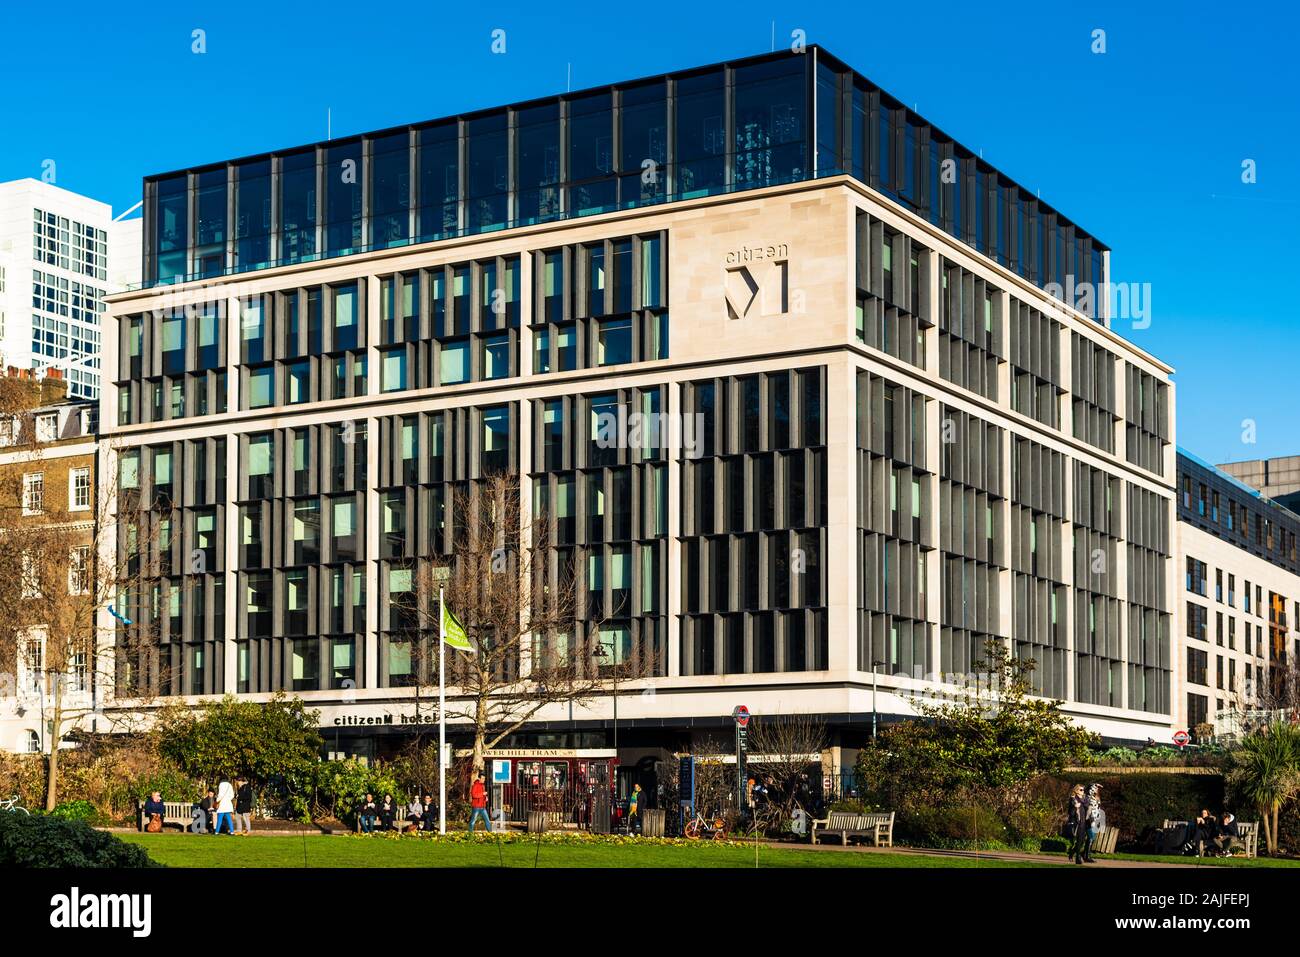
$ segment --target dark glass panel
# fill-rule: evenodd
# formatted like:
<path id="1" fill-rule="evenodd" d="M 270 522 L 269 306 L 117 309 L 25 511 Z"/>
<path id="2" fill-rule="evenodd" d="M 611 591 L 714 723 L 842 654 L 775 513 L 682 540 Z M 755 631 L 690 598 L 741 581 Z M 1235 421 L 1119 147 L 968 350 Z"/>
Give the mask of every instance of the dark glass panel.
<path id="1" fill-rule="evenodd" d="M 503 227 L 507 220 L 507 200 L 509 161 L 507 146 L 506 117 L 503 112 L 467 121 L 468 172 L 467 187 L 468 230 L 474 232 Z"/>
<path id="2" fill-rule="evenodd" d="M 325 236 L 326 250 L 329 254 L 339 254 L 360 249 L 362 245 L 362 143 L 356 142 L 327 149 L 323 177 L 326 206 L 325 210 L 326 224 Z"/>
<path id="3" fill-rule="evenodd" d="M 419 218 L 419 234 L 422 239 L 432 239 L 458 232 L 457 204 L 459 196 L 459 141 L 456 123 L 452 122 L 423 129 L 418 132 Z"/>
<path id="4" fill-rule="evenodd" d="M 281 161 L 280 192 L 280 262 L 294 262 L 313 257 L 316 251 L 316 160 L 314 150 L 283 157 Z"/>
<path id="5" fill-rule="evenodd" d="M 236 197 L 235 204 L 235 264 L 238 269 L 255 268 L 269 262 L 271 258 L 272 201 L 271 196 L 271 165 L 269 161 L 242 164 L 234 168 Z"/>
<path id="6" fill-rule="evenodd" d="M 558 102 L 542 106 L 518 111 L 516 120 L 517 168 L 519 223 L 529 223 L 547 221 L 558 217 L 560 210 L 560 157 L 561 143 Z"/>
<path id="7" fill-rule="evenodd" d="M 804 61 L 799 57 L 738 68 L 734 73 L 735 147 L 735 182 L 739 189 L 799 179 L 807 173 L 805 133 L 806 101 L 804 82 Z"/>
<path id="8" fill-rule="evenodd" d="M 401 133 L 374 139 L 371 143 L 371 244 L 379 248 L 400 244 L 408 239 L 410 227 L 410 150 L 408 133 Z"/>
<path id="9" fill-rule="evenodd" d="M 196 174 L 196 228 L 195 271 L 199 277 L 219 276 L 225 269 L 225 247 L 227 235 L 227 174 L 225 167 Z"/>
<path id="10" fill-rule="evenodd" d="M 157 280 L 165 282 L 186 276 L 186 263 L 189 234 L 187 176 L 182 174 L 156 182 L 157 204 L 155 223 Z"/>
<path id="11" fill-rule="evenodd" d="M 725 185 L 725 114 L 724 75 L 720 69 L 709 73 L 678 80 L 676 84 L 676 192 L 684 198 L 703 194 Z"/>

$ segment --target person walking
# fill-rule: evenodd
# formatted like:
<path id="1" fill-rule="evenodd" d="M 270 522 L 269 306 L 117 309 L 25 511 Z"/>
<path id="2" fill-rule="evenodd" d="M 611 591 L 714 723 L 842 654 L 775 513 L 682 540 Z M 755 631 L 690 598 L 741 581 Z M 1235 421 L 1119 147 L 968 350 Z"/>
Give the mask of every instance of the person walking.
<path id="1" fill-rule="evenodd" d="M 1067 800 L 1067 821 L 1065 827 L 1065 836 L 1070 842 L 1069 859 L 1079 864 L 1083 863 L 1082 855 L 1087 831 L 1085 820 L 1087 805 L 1083 784 L 1075 784 Z"/>
<path id="2" fill-rule="evenodd" d="M 235 816 L 234 821 L 236 834 L 241 834 L 246 836 L 251 833 L 251 814 L 253 802 L 253 793 L 251 783 L 243 777 L 238 777 L 236 781 Z"/>
<path id="3" fill-rule="evenodd" d="M 639 814 L 639 802 L 641 795 L 642 789 L 640 784 L 636 782 L 630 795 L 628 805 L 628 831 L 629 835 L 640 833 L 640 828 L 641 822 Z"/>
<path id="4" fill-rule="evenodd" d="M 486 830 L 491 831 L 491 823 L 487 811 L 487 792 L 482 772 L 475 772 L 470 791 L 470 799 L 472 812 L 469 824 L 469 832 L 474 833 L 477 820 L 481 817 L 484 823 Z"/>
<path id="5" fill-rule="evenodd" d="M 1095 782 L 1089 786 L 1087 794 L 1087 805 L 1085 821 L 1086 825 L 1087 840 L 1083 850 L 1082 863 L 1095 863 L 1090 851 L 1106 826 L 1106 819 L 1104 810 L 1101 805 L 1100 798 L 1101 785 Z"/>
<path id="6" fill-rule="evenodd" d="M 234 831 L 232 817 L 234 811 L 235 793 L 234 788 L 226 776 L 222 775 L 219 781 L 216 794 L 216 820 L 214 833 L 220 835 L 224 826 L 233 837 Z"/>

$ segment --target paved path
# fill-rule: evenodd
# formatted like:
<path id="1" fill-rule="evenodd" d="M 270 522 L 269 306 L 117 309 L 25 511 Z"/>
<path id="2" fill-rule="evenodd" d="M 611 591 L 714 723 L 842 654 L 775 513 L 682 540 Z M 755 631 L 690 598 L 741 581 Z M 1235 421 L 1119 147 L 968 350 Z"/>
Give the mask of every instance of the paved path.
<path id="1" fill-rule="evenodd" d="M 1070 866 L 1085 868 L 1180 868 L 1210 866 L 1192 862 L 1186 863 L 1140 861 L 1116 859 L 1103 856 L 1097 857 L 1093 865 L 1075 865 L 1063 855 L 1041 854 L 1012 851 L 980 851 L 912 848 L 908 847 L 877 848 L 864 845 L 852 845 L 845 847 L 838 844 L 796 845 L 774 842 L 765 842 L 768 846 L 800 849 L 831 853 L 892 853 L 906 855 L 970 858 L 1009 861 L 1019 861 Z"/>

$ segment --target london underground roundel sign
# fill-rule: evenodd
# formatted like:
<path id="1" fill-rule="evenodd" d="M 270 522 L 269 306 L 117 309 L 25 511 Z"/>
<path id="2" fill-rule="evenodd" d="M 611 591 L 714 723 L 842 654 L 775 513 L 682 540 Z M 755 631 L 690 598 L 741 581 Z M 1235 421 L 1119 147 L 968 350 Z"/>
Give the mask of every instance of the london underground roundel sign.
<path id="1" fill-rule="evenodd" d="M 1174 743 L 1180 747 L 1187 745 L 1191 739 L 1190 734 L 1185 730 L 1178 730 L 1173 736 Z"/>
<path id="2" fill-rule="evenodd" d="M 735 708 L 734 716 L 737 723 L 741 728 L 745 728 L 749 722 L 750 718 L 750 713 L 747 707 L 743 705 L 740 705 Z"/>

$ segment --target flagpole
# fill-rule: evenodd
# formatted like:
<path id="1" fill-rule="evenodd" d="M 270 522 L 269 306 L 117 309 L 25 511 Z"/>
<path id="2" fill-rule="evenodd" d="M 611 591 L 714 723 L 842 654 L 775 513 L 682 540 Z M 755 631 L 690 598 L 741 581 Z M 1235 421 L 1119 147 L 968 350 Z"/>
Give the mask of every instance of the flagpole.
<path id="1" fill-rule="evenodd" d="M 439 834 L 445 836 L 446 828 L 445 743 L 445 676 L 444 672 L 445 616 L 443 601 L 443 590 L 440 586 L 439 597 L 439 636 L 438 640 L 439 652 L 439 779 L 440 792 L 439 817 Z"/>

